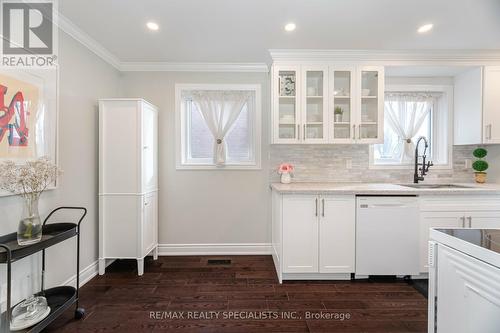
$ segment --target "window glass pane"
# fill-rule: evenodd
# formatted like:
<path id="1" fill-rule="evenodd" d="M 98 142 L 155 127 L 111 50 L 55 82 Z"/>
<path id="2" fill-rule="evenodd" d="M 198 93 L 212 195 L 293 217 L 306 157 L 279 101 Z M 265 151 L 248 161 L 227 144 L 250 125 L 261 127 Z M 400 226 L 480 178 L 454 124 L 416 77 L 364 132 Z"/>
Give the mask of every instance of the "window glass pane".
<path id="1" fill-rule="evenodd" d="M 384 124 L 384 143 L 374 145 L 374 160 L 375 164 L 401 164 L 401 157 L 403 153 L 404 146 L 402 140 L 392 127 L 388 125 L 387 120 Z M 412 138 L 415 143 L 420 136 L 425 136 L 429 142 L 429 146 L 427 154 L 428 158 L 432 158 L 432 115 L 433 111 L 431 108 L 431 111 L 425 118 L 421 126 L 417 132 Z M 403 114 L 399 119 L 402 123 L 403 128 L 408 128 L 408 123 L 412 121 L 409 116 L 406 118 Z M 415 105 L 413 104 L 417 103 L 417 109 L 423 106 L 419 104 L 426 102 L 413 102 L 409 101 L 406 109 L 411 110 Z M 391 107 L 397 108 L 398 103 L 393 103 Z M 386 106 L 392 102 L 385 102 Z M 394 111 L 398 113 L 399 109 Z M 387 119 L 387 113 L 384 117 Z"/>
<path id="2" fill-rule="evenodd" d="M 249 123 L 250 123 L 249 118 L 248 104 L 245 104 L 238 118 L 230 131 L 226 137 L 227 149 L 227 155 L 229 160 L 245 161 L 249 161 L 251 156 L 250 138 Z"/>
<path id="3" fill-rule="evenodd" d="M 190 122 L 188 131 L 189 135 L 189 145 L 188 150 L 190 153 L 189 155 L 191 159 L 209 158 L 213 158 L 213 151 L 214 139 L 201 114 L 197 109 L 194 103 L 187 101 L 186 103 L 188 112 L 190 112 Z"/>
<path id="4" fill-rule="evenodd" d="M 192 100 L 192 94 L 186 91 L 183 97 L 183 104 L 181 109 L 185 116 L 181 118 L 184 136 L 184 140 L 180 141 L 186 145 L 181 147 L 183 165 L 201 167 L 205 166 L 212 167 L 214 164 L 214 139 L 212 134 L 203 117 L 203 115 Z M 251 167 L 257 164 L 255 152 L 256 139 L 255 135 L 256 107 L 256 95 L 254 91 L 251 91 L 250 96 L 246 101 L 236 119 L 229 130 L 224 139 L 226 143 L 226 160 L 225 165 L 239 167 L 237 166 Z M 213 101 L 215 104 L 219 101 Z"/>

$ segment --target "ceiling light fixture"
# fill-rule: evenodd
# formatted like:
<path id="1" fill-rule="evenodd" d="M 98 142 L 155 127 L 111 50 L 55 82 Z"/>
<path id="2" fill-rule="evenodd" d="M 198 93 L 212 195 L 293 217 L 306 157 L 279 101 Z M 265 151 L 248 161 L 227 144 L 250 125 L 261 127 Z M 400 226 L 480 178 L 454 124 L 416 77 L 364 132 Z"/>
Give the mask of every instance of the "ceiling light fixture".
<path id="1" fill-rule="evenodd" d="M 159 30 L 159 25 L 157 23 L 150 21 L 151 22 L 147 22 L 146 27 L 147 25 L 147 28 L 153 31 L 155 31 Z"/>
<path id="2" fill-rule="evenodd" d="M 418 33 L 424 33 L 428 32 L 433 29 L 433 24 L 429 23 L 431 24 L 426 24 L 419 27 L 417 30 Z"/>
<path id="3" fill-rule="evenodd" d="M 294 23 L 290 23 L 286 24 L 284 28 L 286 30 L 284 31 L 290 32 L 295 30 L 296 28 L 296 24 Z"/>

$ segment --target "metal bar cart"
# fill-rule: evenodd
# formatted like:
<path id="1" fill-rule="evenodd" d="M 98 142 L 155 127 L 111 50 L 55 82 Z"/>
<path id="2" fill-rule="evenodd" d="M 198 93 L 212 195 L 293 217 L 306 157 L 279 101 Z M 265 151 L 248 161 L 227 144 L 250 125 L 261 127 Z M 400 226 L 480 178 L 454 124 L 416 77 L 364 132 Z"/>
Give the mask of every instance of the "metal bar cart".
<path id="1" fill-rule="evenodd" d="M 83 207 L 58 207 L 51 212 L 45 219 L 43 223 L 42 238 L 40 242 L 34 244 L 23 246 L 18 245 L 17 240 L 17 233 L 13 233 L 0 237 L 0 264 L 7 264 L 7 308 L 5 312 L 1 314 L 2 332 L 10 332 L 10 324 L 12 316 L 12 298 L 11 291 L 12 263 L 41 251 L 42 253 L 42 262 L 41 291 L 36 295 L 42 295 L 46 297 L 48 305 L 51 309 L 50 314 L 37 324 L 25 330 L 19 332 L 31 332 L 36 333 L 41 331 L 63 313 L 67 309 L 75 303 L 75 319 L 82 319 L 86 311 L 79 307 L 80 257 L 80 225 L 87 213 L 87 209 Z M 45 271 L 45 250 L 49 247 L 76 236 L 77 241 L 76 287 L 66 286 L 61 286 L 45 289 L 45 283 L 44 279 Z M 46 224 L 53 215 L 53 214 L 62 210 L 80 210 L 82 213 L 77 223 L 58 223 Z"/>

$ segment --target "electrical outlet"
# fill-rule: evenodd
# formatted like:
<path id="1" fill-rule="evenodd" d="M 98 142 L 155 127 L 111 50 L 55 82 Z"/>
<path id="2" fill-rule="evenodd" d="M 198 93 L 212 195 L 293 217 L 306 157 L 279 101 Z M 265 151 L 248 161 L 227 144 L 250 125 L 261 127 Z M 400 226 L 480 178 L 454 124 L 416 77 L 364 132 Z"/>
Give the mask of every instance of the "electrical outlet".
<path id="1" fill-rule="evenodd" d="M 472 167 L 472 160 L 470 159 L 465 159 L 465 169 L 471 169 Z"/>
<path id="2" fill-rule="evenodd" d="M 352 169 L 352 160 L 351 158 L 347 158 L 345 161 L 345 165 L 346 169 Z"/>

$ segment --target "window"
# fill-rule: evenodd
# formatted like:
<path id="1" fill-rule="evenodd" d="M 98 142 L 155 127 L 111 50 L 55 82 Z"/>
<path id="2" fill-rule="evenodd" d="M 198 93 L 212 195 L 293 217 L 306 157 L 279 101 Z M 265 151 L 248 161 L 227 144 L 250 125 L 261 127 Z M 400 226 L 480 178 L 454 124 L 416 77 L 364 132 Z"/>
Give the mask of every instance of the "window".
<path id="1" fill-rule="evenodd" d="M 401 168 L 413 167 L 415 145 L 418 139 L 423 136 L 427 139 L 429 145 L 426 152 L 428 160 L 432 160 L 436 167 L 446 168 L 450 167 L 449 163 L 451 151 L 449 132 L 449 111 L 451 91 L 445 87 L 435 87 L 436 91 L 386 91 L 384 117 L 384 143 L 373 145 L 370 150 L 370 167 L 375 168 Z M 421 143 L 420 151 L 422 152 L 424 143 Z"/>
<path id="2" fill-rule="evenodd" d="M 176 99 L 177 109 L 176 118 L 178 139 L 177 148 L 177 169 L 260 169 L 260 86 L 256 85 L 176 85 Z M 219 144 L 224 146 L 224 151 L 218 151 Z M 219 112 L 224 108 L 223 118 Z M 215 136 L 220 137 L 217 142 Z"/>

